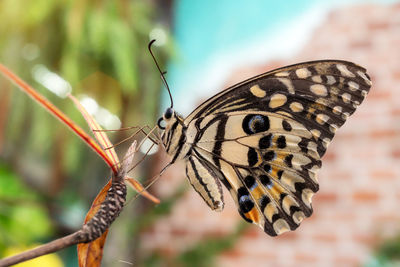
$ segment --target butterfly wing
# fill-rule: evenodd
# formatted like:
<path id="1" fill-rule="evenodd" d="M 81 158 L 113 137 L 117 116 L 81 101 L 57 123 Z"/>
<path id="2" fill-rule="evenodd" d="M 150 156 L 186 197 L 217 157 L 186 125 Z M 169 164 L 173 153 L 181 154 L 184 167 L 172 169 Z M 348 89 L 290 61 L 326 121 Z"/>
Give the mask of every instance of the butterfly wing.
<path id="1" fill-rule="evenodd" d="M 371 81 L 365 69 L 351 62 L 334 60 L 324 60 L 301 63 L 274 70 L 252 78 L 225 90 L 206 101 L 192 112 L 185 120 L 185 125 L 197 118 L 235 111 L 267 111 L 281 114 L 301 122 L 321 141 L 318 145 L 318 153 L 322 157 L 335 132 L 355 110 L 368 93 L 371 86 Z"/>
<path id="2" fill-rule="evenodd" d="M 193 149 L 192 154 L 217 175 L 230 192 L 238 207 L 239 212 L 246 221 L 256 223 L 272 236 L 297 228 L 301 221 L 312 214 L 311 198 L 318 189 L 317 172 L 321 166 L 321 159 L 336 131 L 355 110 L 365 97 L 371 85 L 370 80 L 364 69 L 352 63 L 341 61 L 314 61 L 295 65 L 275 70 L 248 80 L 224 91 L 203 103 L 190 115 L 185 120 L 188 135 L 197 133 L 192 144 Z"/>

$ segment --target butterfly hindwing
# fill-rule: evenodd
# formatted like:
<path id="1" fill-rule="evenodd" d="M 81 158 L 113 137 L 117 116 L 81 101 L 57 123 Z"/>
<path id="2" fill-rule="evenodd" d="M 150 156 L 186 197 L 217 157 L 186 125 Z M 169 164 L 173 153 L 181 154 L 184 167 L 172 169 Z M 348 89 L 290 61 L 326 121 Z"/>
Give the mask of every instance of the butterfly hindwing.
<path id="1" fill-rule="evenodd" d="M 218 177 L 219 177 L 218 172 L 212 168 L 208 166 L 208 164 L 195 155 L 186 158 L 186 174 L 191 184 L 195 190 L 199 194 L 212 210 L 221 211 L 223 208 L 224 203 L 223 198 L 222 187 Z"/>
<path id="2" fill-rule="evenodd" d="M 297 228 L 304 217 L 312 215 L 311 197 L 318 189 L 316 173 L 320 166 L 319 156 L 316 150 L 316 142 L 310 142 L 305 153 L 301 147 L 303 139 L 312 139 L 312 134 L 301 124 L 292 119 L 278 114 L 267 112 L 249 112 L 240 111 L 227 113 L 219 116 L 214 116 L 211 120 L 206 117 L 194 120 L 191 124 L 204 125 L 204 129 L 200 128 L 200 132 L 204 133 L 193 145 L 193 151 L 222 172 L 222 181 L 229 190 L 238 207 L 240 213 L 245 220 L 260 225 L 269 235 L 276 235 Z M 208 124 L 201 123 L 210 120 Z"/>

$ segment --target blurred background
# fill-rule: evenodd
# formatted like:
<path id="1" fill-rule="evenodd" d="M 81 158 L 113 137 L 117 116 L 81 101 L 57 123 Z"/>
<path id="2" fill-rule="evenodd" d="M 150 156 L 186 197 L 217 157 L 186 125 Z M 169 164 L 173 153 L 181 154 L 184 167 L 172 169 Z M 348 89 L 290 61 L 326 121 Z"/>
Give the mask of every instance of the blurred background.
<path id="1" fill-rule="evenodd" d="M 163 201 L 156 205 L 141 197 L 133 201 L 135 193 L 130 190 L 125 210 L 110 229 L 104 252 L 103 266 L 387 266 L 400 266 L 400 56 L 400 1 L 320 1 L 313 0 L 275 1 L 253 0 L 249 1 L 207 0 L 146 1 L 2 0 L 0 4 L 0 62 L 10 68 L 86 129 L 86 124 L 72 103 L 63 97 L 66 91 L 72 91 L 105 129 L 116 129 L 121 126 L 153 125 L 169 102 L 155 66 L 147 50 L 148 41 L 156 37 L 154 51 L 163 69 L 168 70 L 167 79 L 172 90 L 176 110 L 185 116 L 205 99 L 226 87 L 268 70 L 301 61 L 321 59 L 340 59 L 352 61 L 367 68 L 373 82 L 371 92 L 357 111 L 338 132 L 323 159 L 323 166 L 319 174 L 320 190 L 313 200 L 314 213 L 296 231 L 272 238 L 255 226 L 243 223 L 233 202 L 225 191 L 226 209 L 221 213 L 212 212 L 186 181 L 183 166 L 176 164 L 149 190 Z M 68 234 L 79 228 L 94 198 L 110 177 L 110 171 L 100 158 L 73 134 L 23 93 L 1 77 L 0 82 L 0 258 Z M 131 175 L 143 182 L 157 174 L 169 159 L 161 150 L 146 159 Z M 73 247 L 21 266 L 77 266 L 76 248 Z M 132 132 L 121 131 L 109 134 L 114 142 L 129 136 Z M 117 147 L 121 158 L 128 143 Z"/>

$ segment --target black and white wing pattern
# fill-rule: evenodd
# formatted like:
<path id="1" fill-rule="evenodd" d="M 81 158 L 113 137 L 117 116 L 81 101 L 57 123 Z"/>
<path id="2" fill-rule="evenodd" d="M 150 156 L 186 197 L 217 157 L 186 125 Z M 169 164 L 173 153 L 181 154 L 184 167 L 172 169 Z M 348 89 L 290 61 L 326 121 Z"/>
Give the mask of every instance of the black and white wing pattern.
<path id="1" fill-rule="evenodd" d="M 203 103 L 183 121 L 184 137 L 180 136 L 173 137 L 173 131 L 169 128 L 170 140 L 174 140 L 178 149 L 174 150 L 176 156 L 184 151 L 185 156 L 179 156 L 186 161 L 186 172 L 189 180 L 195 189 L 212 209 L 219 210 L 223 209 L 223 200 L 221 182 L 227 187 L 236 203 L 240 214 L 247 221 L 257 224 L 267 233 L 272 236 L 296 229 L 304 218 L 310 216 L 312 212 L 311 200 L 318 187 L 317 173 L 321 166 L 321 160 L 336 131 L 355 110 L 369 92 L 371 81 L 364 68 L 349 62 L 334 60 L 324 60 L 302 63 L 274 70 L 247 80 L 223 91 Z"/>

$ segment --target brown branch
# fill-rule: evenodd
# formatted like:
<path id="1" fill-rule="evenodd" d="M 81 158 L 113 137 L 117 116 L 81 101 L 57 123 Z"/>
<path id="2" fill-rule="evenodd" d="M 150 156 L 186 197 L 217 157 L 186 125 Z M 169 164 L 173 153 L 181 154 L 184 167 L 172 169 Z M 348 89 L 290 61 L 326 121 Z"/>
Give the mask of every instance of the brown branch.
<path id="1" fill-rule="evenodd" d="M 108 191 L 105 199 L 100 208 L 90 221 L 79 230 L 67 236 L 60 238 L 38 247 L 0 260 L 0 267 L 9 266 L 41 256 L 58 251 L 67 247 L 81 243 L 88 243 L 97 239 L 105 232 L 119 215 L 123 207 L 126 200 L 126 186 L 121 178 L 122 177 L 114 176 L 111 187 Z"/>
<path id="2" fill-rule="evenodd" d="M 41 246 L 35 248 L 21 253 L 16 255 L 5 258 L 0 260 L 0 267 L 9 266 L 22 262 L 41 256 L 51 253 L 55 252 L 64 248 L 80 243 L 79 238 L 81 230 L 69 235 L 50 242 Z"/>

